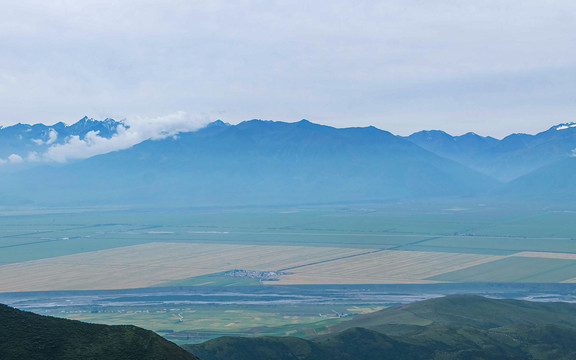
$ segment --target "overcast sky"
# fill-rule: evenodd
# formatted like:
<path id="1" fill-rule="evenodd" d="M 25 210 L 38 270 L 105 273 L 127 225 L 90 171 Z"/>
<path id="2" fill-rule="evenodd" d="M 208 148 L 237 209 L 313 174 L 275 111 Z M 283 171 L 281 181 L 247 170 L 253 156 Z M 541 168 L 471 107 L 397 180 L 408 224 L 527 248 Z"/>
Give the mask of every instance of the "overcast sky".
<path id="1" fill-rule="evenodd" d="M 354 1 L 221 1 L 217 0 L 113 1 L 102 0 L 16 1 L 0 0 L 0 124 L 74 122 L 85 115 L 96 118 L 155 117 L 182 111 L 192 116 L 235 123 L 256 118 L 293 122 L 302 119 L 338 127 L 373 125 L 401 135 L 424 129 L 441 129 L 455 135 L 470 131 L 498 137 L 514 132 L 536 133 L 558 123 L 576 121 L 576 2 L 572 0 L 475 1 L 411 0 Z"/>

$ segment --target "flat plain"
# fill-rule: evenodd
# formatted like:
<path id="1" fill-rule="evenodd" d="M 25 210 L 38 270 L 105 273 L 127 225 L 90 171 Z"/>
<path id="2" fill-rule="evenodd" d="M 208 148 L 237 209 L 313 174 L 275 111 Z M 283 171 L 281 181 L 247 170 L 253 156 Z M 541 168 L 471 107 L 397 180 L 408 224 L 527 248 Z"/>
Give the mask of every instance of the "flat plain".
<path id="1" fill-rule="evenodd" d="M 384 250 L 363 255 L 310 265 L 302 266 L 293 270 L 291 275 L 281 277 L 279 284 L 393 284 L 430 283 L 436 281 L 426 279 L 432 276 L 451 272 L 472 267 L 477 265 L 489 263 L 502 258 L 502 256 L 433 252 Z"/>
<path id="2" fill-rule="evenodd" d="M 48 210 L 28 208 L 16 210 L 1 209 L 0 215 L 0 292 L 79 289 L 77 290 L 135 288 L 156 286 L 324 284 L 375 284 L 457 282 L 573 282 L 576 275 L 576 212 L 548 209 L 524 209 L 495 204 L 490 205 L 460 202 L 436 204 L 373 204 L 282 208 L 234 209 L 74 209 Z M 235 269 L 262 271 L 282 271 L 277 280 L 224 277 L 224 272 Z"/>
<path id="3" fill-rule="evenodd" d="M 1 292 L 64 290 L 83 290 L 140 288 L 152 286 L 171 281 L 236 269 L 253 269 L 263 271 L 274 271 L 280 268 L 290 268 L 340 258 L 354 257 L 366 251 L 362 249 L 320 247 L 222 244 L 191 243 L 154 242 L 146 244 L 137 245 L 49 258 L 5 265 L 0 267 Z"/>
<path id="4" fill-rule="evenodd" d="M 317 207 L 217 209 L 33 209 L 0 209 L 0 294 L 7 296 L 21 292 L 22 305 L 26 305 L 29 298 L 42 299 L 53 293 L 58 299 L 32 309 L 40 313 L 105 324 L 135 324 L 154 331 L 177 343 L 192 343 L 223 335 L 310 335 L 302 330 L 321 332 L 329 325 L 344 320 L 339 313 L 356 314 L 375 310 L 397 300 L 376 300 L 373 286 L 390 286 L 391 292 L 403 292 L 393 286 L 421 286 L 424 293 L 435 294 L 472 282 L 481 289 L 495 282 L 511 282 L 505 287 L 524 286 L 540 291 L 530 283 L 539 282 L 563 288 L 576 280 L 576 212 L 537 208 L 527 209 L 472 203 L 440 204 L 372 204 Z M 142 288 L 153 293 L 174 286 L 186 295 L 188 286 L 214 294 L 194 297 L 160 296 L 129 297 L 110 305 L 106 299 L 95 303 L 94 289 Z M 234 269 L 283 272 L 273 281 L 259 278 L 226 276 L 226 272 Z M 328 299 L 307 293 L 316 289 L 323 293 L 337 288 L 347 295 L 352 287 L 363 294 L 339 304 L 338 296 Z M 243 294 L 257 293 L 253 289 L 268 289 L 273 293 L 241 301 L 235 297 L 241 287 Z M 286 297 L 277 297 L 280 288 L 292 293 Z M 56 290 L 79 290 L 60 296 Z"/>

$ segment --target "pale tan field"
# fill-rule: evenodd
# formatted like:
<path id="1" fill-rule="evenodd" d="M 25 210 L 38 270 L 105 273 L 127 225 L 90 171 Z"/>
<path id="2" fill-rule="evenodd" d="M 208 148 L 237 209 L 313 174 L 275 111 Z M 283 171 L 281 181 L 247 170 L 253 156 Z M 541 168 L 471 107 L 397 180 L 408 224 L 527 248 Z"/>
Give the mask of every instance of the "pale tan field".
<path id="1" fill-rule="evenodd" d="M 281 277 L 277 284 L 388 284 L 413 283 L 434 283 L 434 281 L 423 280 L 429 277 L 497 260 L 506 257 L 502 256 L 435 252 L 399 251 L 390 250 L 318 264 L 311 265 L 291 270 L 292 274 Z"/>
<path id="2" fill-rule="evenodd" d="M 365 249 L 332 248 L 328 247 L 280 246 L 239 245 L 187 243 L 151 243 L 147 244 L 63 256 L 0 266 L 0 292 L 63 290 L 115 289 L 148 287 L 168 281 L 181 279 L 234 269 L 242 269 L 270 271 L 326 260 L 363 253 Z"/>
<path id="3" fill-rule="evenodd" d="M 520 257 L 533 257 L 542 258 L 561 259 L 576 260 L 576 254 L 570 253 L 563 253 L 543 252 L 521 252 L 513 254 L 513 256 Z"/>
<path id="4" fill-rule="evenodd" d="M 505 256 L 435 252 L 401 251 L 390 250 L 374 252 L 368 249 L 357 249 L 330 247 L 239 245 L 195 243 L 150 243 L 145 244 L 57 257 L 0 266 L 0 292 L 66 290 L 114 289 L 148 287 L 171 281 L 236 269 L 268 271 L 297 267 L 289 270 L 289 274 L 280 277 L 280 281 L 268 282 L 277 285 L 306 284 L 368 284 L 435 283 L 425 278 L 501 259 Z M 574 254 L 539 253 L 525 252 L 514 256 L 562 258 L 575 258 Z"/>

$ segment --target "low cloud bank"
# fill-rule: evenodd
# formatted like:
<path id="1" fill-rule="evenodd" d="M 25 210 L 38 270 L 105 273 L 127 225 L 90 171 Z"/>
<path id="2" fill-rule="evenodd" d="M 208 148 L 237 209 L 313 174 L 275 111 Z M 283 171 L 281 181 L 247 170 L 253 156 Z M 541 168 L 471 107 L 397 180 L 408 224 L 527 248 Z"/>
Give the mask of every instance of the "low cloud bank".
<path id="1" fill-rule="evenodd" d="M 44 153 L 33 152 L 24 157 L 14 154 L 10 155 L 7 160 L 0 160 L 0 163 L 17 163 L 25 161 L 44 162 L 64 162 L 75 159 L 83 159 L 110 152 L 129 148 L 145 140 L 159 140 L 185 132 L 195 131 L 209 124 L 209 119 L 189 115 L 184 112 L 178 112 L 158 117 L 148 117 L 134 116 L 123 120 L 117 128 L 117 132 L 109 138 L 101 137 L 97 131 L 89 131 L 82 140 L 79 136 L 69 136 L 64 143 L 53 144 L 53 136 L 58 134 L 50 134 L 49 140 L 44 144 L 52 144 Z"/>
<path id="2" fill-rule="evenodd" d="M 43 144 L 49 145 L 53 143 L 57 140 L 58 136 L 58 132 L 55 130 L 54 129 L 50 129 L 48 138 L 47 140 L 37 139 L 32 139 L 32 141 L 38 145 L 45 145 Z"/>

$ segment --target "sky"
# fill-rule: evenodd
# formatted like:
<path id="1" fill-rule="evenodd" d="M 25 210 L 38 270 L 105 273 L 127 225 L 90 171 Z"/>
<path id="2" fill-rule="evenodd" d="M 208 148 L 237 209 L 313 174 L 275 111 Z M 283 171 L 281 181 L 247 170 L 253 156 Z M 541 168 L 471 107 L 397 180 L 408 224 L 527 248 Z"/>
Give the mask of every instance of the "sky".
<path id="1" fill-rule="evenodd" d="M 233 124 L 254 118 L 292 122 L 302 119 L 337 127 L 372 125 L 404 136 L 419 130 L 441 129 L 456 136 L 471 131 L 500 138 L 514 132 L 537 133 L 559 123 L 576 121 L 576 3 L 572 0 L 477 1 L 457 0 L 308 1 L 200 0 L 132 1 L 84 0 L 0 1 L 0 124 L 74 122 L 86 115 L 93 118 L 138 119 L 170 118 L 174 114 L 183 114 L 192 119 L 222 120 Z"/>

